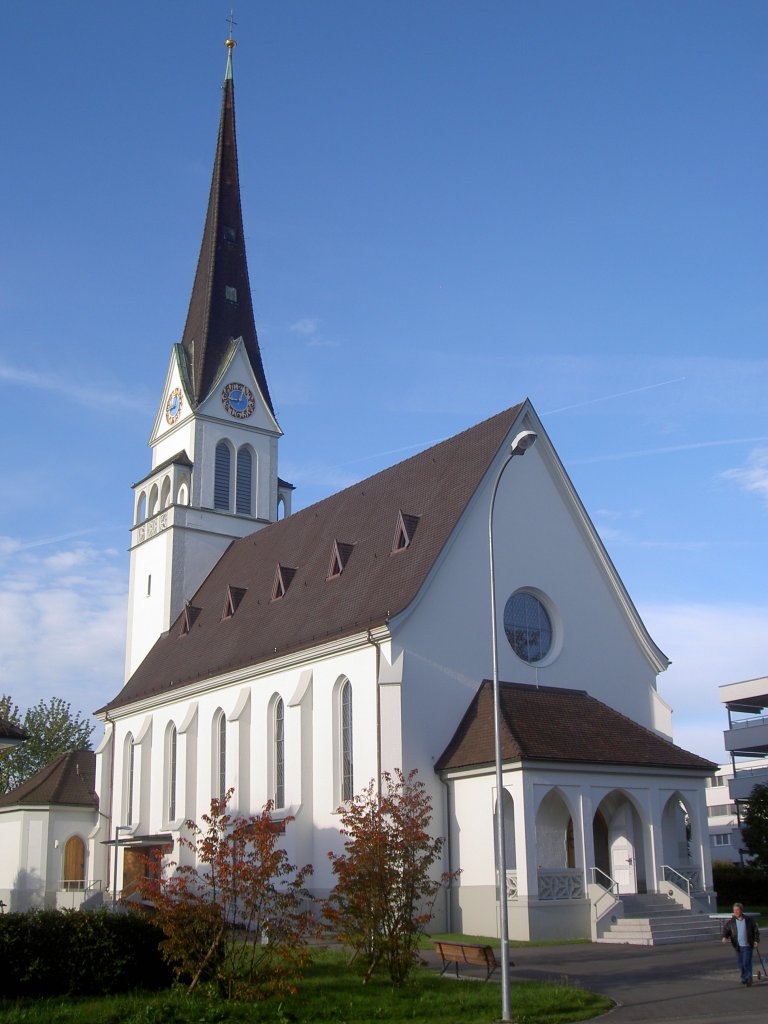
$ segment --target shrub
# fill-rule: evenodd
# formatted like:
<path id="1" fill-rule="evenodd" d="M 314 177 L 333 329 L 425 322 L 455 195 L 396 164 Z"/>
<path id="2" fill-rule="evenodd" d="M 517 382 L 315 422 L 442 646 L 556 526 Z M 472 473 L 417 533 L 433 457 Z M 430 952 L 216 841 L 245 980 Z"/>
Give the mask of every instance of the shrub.
<path id="1" fill-rule="evenodd" d="M 91 995 L 115 994 L 138 988 L 157 989 L 170 985 L 171 977 L 158 948 L 163 934 L 153 923 L 138 913 L 115 914 L 105 911 L 42 910 L 23 913 L 11 913 L 0 916 L 0 961 L 3 966 L 3 995 L 14 997 L 24 996 Z"/>
<path id="2" fill-rule="evenodd" d="M 747 911 L 752 905 L 761 906 L 768 906 L 768 873 L 753 866 L 742 867 L 738 864 L 715 862 L 713 866 L 713 882 L 720 906 L 732 906 L 734 902 L 743 902 Z"/>
<path id="3" fill-rule="evenodd" d="M 367 960 L 366 982 L 379 962 L 385 963 L 394 984 L 403 985 L 418 957 L 418 939 L 431 918 L 434 900 L 442 885 L 454 876 L 446 873 L 435 879 L 432 870 L 441 853 L 444 839 L 431 836 L 432 806 L 424 784 L 416 779 L 415 769 L 406 778 L 398 768 L 394 774 L 382 773 L 382 792 L 378 791 L 373 780 L 363 792 L 341 808 L 341 834 L 347 837 L 344 854 L 329 854 L 338 881 L 323 912 L 343 943 Z"/>
<path id="4" fill-rule="evenodd" d="M 154 904 L 157 923 L 166 935 L 160 948 L 178 977 L 187 981 L 191 992 L 200 981 L 215 980 L 225 998 L 253 999 L 273 994 L 293 993 L 309 954 L 305 942 L 315 923 L 305 907 L 311 898 L 304 885 L 312 866 L 297 869 L 289 863 L 285 851 L 278 845 L 284 824 L 272 821 L 270 802 L 260 815 L 244 818 L 226 813 L 232 790 L 222 799 L 212 799 L 210 813 L 202 818 L 204 828 L 189 820 L 185 823 L 193 838 L 182 837 L 181 846 L 193 852 L 200 867 L 156 860 L 141 887 L 142 895 Z"/>

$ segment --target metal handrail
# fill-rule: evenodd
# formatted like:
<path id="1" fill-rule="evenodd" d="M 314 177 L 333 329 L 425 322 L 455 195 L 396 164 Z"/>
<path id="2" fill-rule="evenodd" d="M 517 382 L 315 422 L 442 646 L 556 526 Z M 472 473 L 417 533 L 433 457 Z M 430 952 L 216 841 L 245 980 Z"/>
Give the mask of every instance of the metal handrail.
<path id="1" fill-rule="evenodd" d="M 619 901 L 618 882 L 601 869 L 593 865 L 590 869 L 593 884 L 602 886 L 606 890 L 594 901 L 593 906 L 596 921 L 598 921 L 602 915 L 598 910 L 598 906 L 607 896 L 613 896 L 613 905 Z M 597 873 L 609 882 L 608 888 L 602 882 L 597 879 Z"/>
<path id="2" fill-rule="evenodd" d="M 691 881 L 669 864 L 661 864 L 663 882 L 668 882 L 677 885 L 678 888 L 684 889 L 690 899 L 692 888 Z M 684 883 L 682 886 L 673 878 L 664 877 L 666 872 L 668 872 Z"/>

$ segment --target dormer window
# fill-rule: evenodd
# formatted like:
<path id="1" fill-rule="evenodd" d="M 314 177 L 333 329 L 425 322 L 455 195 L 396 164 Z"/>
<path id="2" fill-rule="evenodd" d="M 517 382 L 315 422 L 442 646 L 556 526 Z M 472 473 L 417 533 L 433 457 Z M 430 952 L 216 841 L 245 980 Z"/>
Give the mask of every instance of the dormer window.
<path id="1" fill-rule="evenodd" d="M 188 602 L 185 605 L 182 617 L 182 622 L 181 635 L 186 635 L 190 632 L 195 621 L 200 612 L 200 608 L 193 606 Z"/>
<path id="2" fill-rule="evenodd" d="M 419 521 L 420 516 L 408 515 L 399 510 L 392 550 L 393 554 L 399 551 L 404 550 L 409 546 L 412 540 Z"/>
<path id="3" fill-rule="evenodd" d="M 338 541 L 334 541 L 327 577 L 329 579 L 340 576 L 343 572 L 354 546 L 351 544 L 346 544 Z"/>
<path id="4" fill-rule="evenodd" d="M 271 600 L 274 601 L 281 599 L 285 594 L 296 572 L 296 569 L 278 564 L 276 570 L 272 591 Z"/>
<path id="5" fill-rule="evenodd" d="M 238 302 L 237 290 L 234 286 L 228 285 L 225 288 L 225 295 L 226 301 L 235 304 Z"/>
<path id="6" fill-rule="evenodd" d="M 224 608 L 222 615 L 222 619 L 226 619 L 233 616 L 247 591 L 247 588 L 241 588 L 228 585 Z"/>

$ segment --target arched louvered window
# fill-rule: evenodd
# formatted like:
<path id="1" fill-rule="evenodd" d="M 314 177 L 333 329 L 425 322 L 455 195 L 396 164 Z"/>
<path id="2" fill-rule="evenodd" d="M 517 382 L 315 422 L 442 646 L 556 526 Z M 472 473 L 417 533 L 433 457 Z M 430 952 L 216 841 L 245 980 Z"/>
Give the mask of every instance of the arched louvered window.
<path id="1" fill-rule="evenodd" d="M 283 808 L 285 804 L 285 755 L 284 734 L 285 716 L 283 699 L 279 698 L 275 703 L 274 712 L 274 749 L 273 753 L 274 759 L 274 802 L 275 808 Z"/>
<path id="2" fill-rule="evenodd" d="M 251 452 L 247 447 L 243 447 L 238 451 L 237 464 L 236 487 L 236 514 L 247 515 L 252 515 L 252 465 L 253 461 Z"/>
<path id="3" fill-rule="evenodd" d="M 217 445 L 215 451 L 214 507 L 217 509 L 230 510 L 230 491 L 231 457 L 230 449 L 226 441 L 220 441 Z"/>
<path id="4" fill-rule="evenodd" d="M 347 679 L 341 688 L 340 697 L 340 716 L 341 730 L 340 741 L 341 797 L 342 801 L 351 800 L 354 794 L 353 779 L 353 733 L 352 710 L 352 688 L 350 683 Z"/>

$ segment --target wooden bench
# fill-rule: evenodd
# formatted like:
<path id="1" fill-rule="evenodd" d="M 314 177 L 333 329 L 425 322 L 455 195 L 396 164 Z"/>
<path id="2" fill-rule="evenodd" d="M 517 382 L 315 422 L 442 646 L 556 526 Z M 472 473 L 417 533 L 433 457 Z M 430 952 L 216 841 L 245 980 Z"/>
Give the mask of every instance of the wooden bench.
<path id="1" fill-rule="evenodd" d="M 440 954 L 443 962 L 442 976 L 451 964 L 455 964 L 456 976 L 459 977 L 459 964 L 464 964 L 484 967 L 486 971 L 485 982 L 489 979 L 499 965 L 490 945 L 455 942 L 453 941 L 433 940 L 435 951 Z M 514 966 L 514 962 L 510 961 L 510 966 Z"/>

